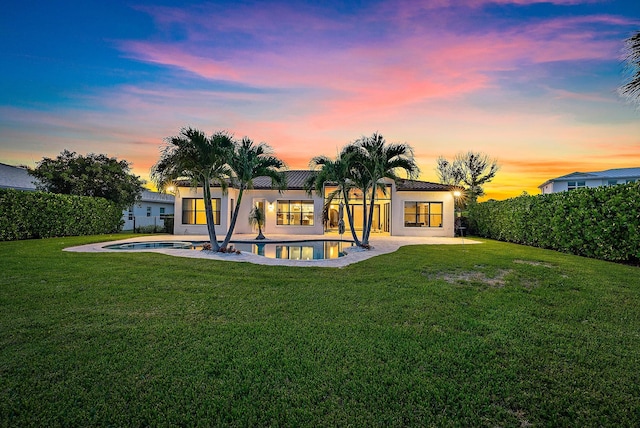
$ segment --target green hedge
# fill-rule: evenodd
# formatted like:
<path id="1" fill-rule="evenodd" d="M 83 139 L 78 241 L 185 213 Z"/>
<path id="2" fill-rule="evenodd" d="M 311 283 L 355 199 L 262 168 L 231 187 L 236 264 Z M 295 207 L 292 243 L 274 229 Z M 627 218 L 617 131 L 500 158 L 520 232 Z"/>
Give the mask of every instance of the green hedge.
<path id="1" fill-rule="evenodd" d="M 502 201 L 493 201 L 477 204 L 469 208 L 470 224 L 470 232 L 476 235 L 504 241 L 551 249 L 583 256 L 618 262 L 638 262 L 640 258 L 640 182 L 609 187 L 586 188 L 553 194 L 533 196 L 526 195 Z"/>
<path id="2" fill-rule="evenodd" d="M 19 191 L 11 189 L 0 189 L 0 241 L 66 236 L 89 235 L 96 234 L 111 233 L 119 230 L 122 223 L 122 209 L 105 199 L 49 193 L 36 191 Z"/>

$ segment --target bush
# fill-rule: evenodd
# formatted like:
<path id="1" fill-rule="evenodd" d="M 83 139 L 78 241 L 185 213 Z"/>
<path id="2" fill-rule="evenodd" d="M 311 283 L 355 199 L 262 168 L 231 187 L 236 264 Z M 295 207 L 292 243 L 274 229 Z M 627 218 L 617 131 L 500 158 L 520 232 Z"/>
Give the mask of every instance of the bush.
<path id="1" fill-rule="evenodd" d="M 164 220 L 164 225 L 163 230 L 165 233 L 172 234 L 174 233 L 174 216 L 172 215 L 170 216 L 165 216 L 163 220 Z"/>
<path id="2" fill-rule="evenodd" d="M 504 241 L 557 250 L 578 255 L 612 261 L 631 262 L 640 262 L 640 182 L 609 187 L 585 188 L 561 193 L 533 196 L 525 195 L 503 201 L 494 201 L 477 204 L 470 207 L 470 232 L 476 235 Z"/>
<path id="3" fill-rule="evenodd" d="M 122 211 L 120 207 L 102 198 L 96 198 L 58 194 L 37 191 L 33 192 L 8 189 L 0 189 L 0 241 L 69 236 L 90 235 L 117 232 L 122 224 Z"/>

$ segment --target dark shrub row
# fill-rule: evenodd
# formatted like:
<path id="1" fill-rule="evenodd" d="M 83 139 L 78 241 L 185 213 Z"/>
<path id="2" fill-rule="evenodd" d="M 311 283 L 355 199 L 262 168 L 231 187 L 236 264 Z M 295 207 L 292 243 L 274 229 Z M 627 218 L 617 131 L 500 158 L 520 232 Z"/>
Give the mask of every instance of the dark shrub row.
<path id="1" fill-rule="evenodd" d="M 0 189 L 0 241 L 66 236 L 89 235 L 116 232 L 121 227 L 122 209 L 105 199 L 40 192 L 20 191 L 9 189 Z"/>
<path id="2" fill-rule="evenodd" d="M 470 233 L 480 236 L 510 242 L 551 249 L 574 254 L 611 261 L 636 262 L 640 261 L 640 182 L 609 187 L 587 188 L 553 194 L 533 196 L 526 195 L 502 201 L 493 201 L 477 204 L 469 209 Z"/>

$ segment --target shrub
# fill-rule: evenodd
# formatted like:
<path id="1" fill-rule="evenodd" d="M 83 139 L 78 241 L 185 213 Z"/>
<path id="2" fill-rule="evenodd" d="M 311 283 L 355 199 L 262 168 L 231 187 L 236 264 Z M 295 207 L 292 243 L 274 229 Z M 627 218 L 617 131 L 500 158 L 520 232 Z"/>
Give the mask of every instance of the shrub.
<path id="1" fill-rule="evenodd" d="M 504 241 L 557 250 L 578 255 L 612 261 L 635 262 L 640 261 L 640 182 L 609 187 L 585 188 L 561 193 L 533 196 L 525 195 L 501 201 L 493 201 L 476 204 L 470 207 L 470 232 L 477 235 Z"/>
<path id="2" fill-rule="evenodd" d="M 118 231 L 122 224 L 122 212 L 120 207 L 106 199 L 58 194 L 37 191 L 33 192 L 8 189 L 0 189 L 0 241 L 67 236 L 72 236 L 110 233 Z"/>

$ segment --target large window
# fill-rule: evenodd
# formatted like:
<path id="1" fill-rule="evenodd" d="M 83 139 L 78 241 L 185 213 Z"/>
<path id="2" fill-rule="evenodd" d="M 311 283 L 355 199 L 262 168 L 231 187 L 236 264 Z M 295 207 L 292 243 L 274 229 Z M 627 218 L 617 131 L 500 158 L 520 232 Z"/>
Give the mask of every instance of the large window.
<path id="1" fill-rule="evenodd" d="M 580 188 L 584 188 L 586 184 L 585 181 L 569 181 L 568 184 L 568 190 L 574 190 Z"/>
<path id="2" fill-rule="evenodd" d="M 314 226 L 314 202 L 311 200 L 283 200 L 281 201 L 277 201 L 277 225 Z"/>
<path id="3" fill-rule="evenodd" d="M 412 202 L 404 202 L 404 227 L 443 227 L 443 202 Z"/>
<path id="4" fill-rule="evenodd" d="M 194 198 L 186 198 L 182 200 L 182 224 L 191 224 L 202 225 L 206 224 L 206 217 L 204 203 L 204 199 Z M 214 224 L 219 225 L 220 223 L 220 198 L 211 198 L 214 220 Z"/>

